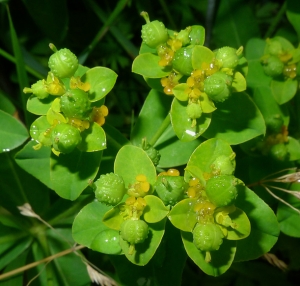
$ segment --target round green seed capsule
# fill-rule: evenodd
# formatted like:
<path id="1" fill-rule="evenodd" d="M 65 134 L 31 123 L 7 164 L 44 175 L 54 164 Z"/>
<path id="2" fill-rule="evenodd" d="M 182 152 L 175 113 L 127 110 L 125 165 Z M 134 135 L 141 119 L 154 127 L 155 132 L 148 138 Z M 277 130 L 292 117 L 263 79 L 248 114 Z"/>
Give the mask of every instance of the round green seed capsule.
<path id="1" fill-rule="evenodd" d="M 176 51 L 174 57 L 172 61 L 173 69 L 177 71 L 179 73 L 183 75 L 190 76 L 193 70 L 192 62 L 192 58 L 193 46 L 189 46 L 187 47 L 183 47 Z"/>
<path id="2" fill-rule="evenodd" d="M 269 54 L 275 56 L 277 56 L 283 53 L 283 50 L 282 45 L 279 40 L 273 39 L 267 39 L 267 43 L 264 54 Z"/>
<path id="3" fill-rule="evenodd" d="M 186 109 L 187 114 L 189 118 L 194 119 L 200 118 L 202 114 L 202 110 L 200 104 L 198 103 L 193 103 L 193 102 L 189 104 L 188 105 Z"/>
<path id="4" fill-rule="evenodd" d="M 96 188 L 95 193 L 95 195 L 98 201 L 102 202 L 109 205 L 115 205 L 122 201 L 124 195 L 125 195 L 126 191 L 125 184 L 122 177 L 116 174 L 112 173 L 107 173 L 109 174 L 104 174 L 100 176 L 100 177 L 95 183 Z"/>
<path id="5" fill-rule="evenodd" d="M 281 115 L 280 114 L 276 114 L 272 116 L 265 119 L 266 126 L 268 131 L 272 133 L 279 133 L 281 130 L 284 123 L 284 121 Z"/>
<path id="6" fill-rule="evenodd" d="M 40 80 L 38 81 L 32 85 L 31 84 L 31 88 L 24 88 L 23 92 L 26 93 L 31 93 L 33 94 L 40 99 L 43 99 L 48 97 L 49 95 L 48 91 L 47 93 L 47 88 L 44 80 Z"/>
<path id="7" fill-rule="evenodd" d="M 205 224 L 197 224 L 193 231 L 193 242 L 198 249 L 202 251 L 213 251 L 218 250 L 223 241 L 224 235 L 220 227 L 217 225 L 213 223 L 207 223 Z"/>
<path id="8" fill-rule="evenodd" d="M 99 233 L 93 240 L 91 244 L 91 249 L 102 253 L 110 254 L 117 255 L 115 254 L 120 254 L 122 251 L 119 241 L 119 231 L 111 229 L 106 229 Z"/>
<path id="9" fill-rule="evenodd" d="M 161 155 L 160 155 L 159 151 L 152 146 L 153 145 L 147 144 L 144 146 L 142 146 L 143 149 L 147 154 L 155 166 L 157 166 L 159 163 Z"/>
<path id="10" fill-rule="evenodd" d="M 276 160 L 280 161 L 284 161 L 288 159 L 289 157 L 289 153 L 287 147 L 285 143 L 278 143 L 280 144 L 273 145 L 270 150 L 269 152 L 270 156 Z"/>
<path id="11" fill-rule="evenodd" d="M 76 118 L 82 120 L 87 120 L 91 119 L 89 118 L 91 114 L 92 109 L 91 107 L 91 103 L 88 97 L 87 93 L 80 89 L 73 89 L 68 91 L 62 96 L 61 97 L 60 103 L 61 107 L 61 110 L 67 118 Z"/>
<path id="12" fill-rule="evenodd" d="M 206 186 L 205 191 L 210 202 L 212 202 L 215 206 L 220 207 L 226 206 L 232 204 L 236 198 L 238 194 L 238 186 L 242 184 L 243 183 L 232 175 L 221 175 L 219 176 L 213 177 L 209 179 L 206 183 Z"/>
<path id="13" fill-rule="evenodd" d="M 276 77 L 282 74 L 284 68 L 284 64 L 283 63 L 278 57 L 274 56 L 270 56 L 267 60 L 263 62 L 264 66 L 263 64 L 264 71 L 267 75 L 272 77 Z"/>
<path id="14" fill-rule="evenodd" d="M 74 75 L 78 67 L 78 60 L 75 54 L 74 54 L 68 49 L 64 48 L 57 51 L 49 57 L 48 65 L 51 71 L 56 77 L 61 78 L 69 78 Z M 57 49 L 56 48 L 52 46 L 51 47 L 55 50 Z"/>
<path id="15" fill-rule="evenodd" d="M 184 193 L 187 188 L 187 184 L 184 180 L 183 176 L 159 176 L 156 183 L 155 188 L 156 191 L 158 195 L 164 203 L 166 205 L 174 205 L 178 202 L 183 199 Z"/>
<path id="16" fill-rule="evenodd" d="M 222 155 L 220 155 L 220 156 L 216 158 L 214 162 L 212 163 L 211 167 L 213 174 L 218 175 L 231 175 L 234 173 L 236 164 L 234 159 L 230 158 L 230 156 Z"/>
<path id="17" fill-rule="evenodd" d="M 229 98 L 231 94 L 229 86 L 230 87 L 232 83 L 232 77 L 222 72 L 217 72 L 212 75 L 208 77 L 204 80 L 204 90 L 205 92 L 210 98 L 211 99 L 216 102 L 222 102 Z"/>
<path id="18" fill-rule="evenodd" d="M 51 133 L 51 138 L 53 147 L 56 151 L 67 154 L 68 153 L 72 152 L 79 143 L 81 143 L 82 139 L 80 133 L 80 131 L 76 128 L 66 123 L 60 123 L 54 127 Z"/>
<path id="19" fill-rule="evenodd" d="M 142 12 L 141 14 L 144 18 L 146 20 L 146 24 L 142 26 L 142 34 L 141 36 L 143 40 L 149 47 L 154 48 L 155 48 L 159 45 L 165 43 L 168 39 L 168 32 L 163 23 L 157 20 L 150 22 L 149 17 L 147 12 Z"/>
<path id="20" fill-rule="evenodd" d="M 237 54 L 237 50 L 233 48 L 229 47 L 222 47 L 215 52 L 216 59 L 222 64 L 222 68 L 229 68 L 234 69 L 238 64 L 239 59 Z"/>
<path id="21" fill-rule="evenodd" d="M 148 236 L 149 228 L 146 222 L 142 220 L 134 220 L 128 219 L 130 220 L 125 220 L 121 225 L 120 234 L 123 239 L 132 245 L 144 242 L 145 240 Z"/>
<path id="22" fill-rule="evenodd" d="M 192 29 L 192 27 L 187 27 L 186 29 L 182 30 L 177 34 L 176 39 L 180 40 L 182 42 L 182 46 L 188 46 L 186 45 L 190 44 L 190 40 L 189 35 Z"/>

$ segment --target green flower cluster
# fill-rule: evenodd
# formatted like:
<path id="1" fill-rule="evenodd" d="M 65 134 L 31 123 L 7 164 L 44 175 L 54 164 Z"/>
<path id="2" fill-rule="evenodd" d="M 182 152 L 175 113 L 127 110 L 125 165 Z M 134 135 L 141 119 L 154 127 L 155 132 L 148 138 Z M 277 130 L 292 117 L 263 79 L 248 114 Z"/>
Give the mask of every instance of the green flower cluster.
<path id="1" fill-rule="evenodd" d="M 48 45 L 54 52 L 50 57 L 48 63 L 50 70 L 46 79 L 40 80 L 35 83 L 29 88 L 24 88 L 24 93 L 32 93 L 27 102 L 27 109 L 31 112 L 41 116 L 32 123 L 30 130 L 31 137 L 39 143 L 33 148 L 38 149 L 44 146 L 51 146 L 53 151 L 57 156 L 61 153 L 67 154 L 70 153 L 77 147 L 82 151 L 95 151 L 104 149 L 106 145 L 105 140 L 105 134 L 101 126 L 105 123 L 105 118 L 108 114 L 108 108 L 104 105 L 93 104 L 93 102 L 99 101 L 100 97 L 95 99 L 93 98 L 98 91 L 93 84 L 89 83 L 89 79 L 93 82 L 94 73 L 89 71 L 89 69 L 79 65 L 76 55 L 66 48 L 58 50 L 53 44 Z M 110 77 L 115 77 L 112 71 Z"/>

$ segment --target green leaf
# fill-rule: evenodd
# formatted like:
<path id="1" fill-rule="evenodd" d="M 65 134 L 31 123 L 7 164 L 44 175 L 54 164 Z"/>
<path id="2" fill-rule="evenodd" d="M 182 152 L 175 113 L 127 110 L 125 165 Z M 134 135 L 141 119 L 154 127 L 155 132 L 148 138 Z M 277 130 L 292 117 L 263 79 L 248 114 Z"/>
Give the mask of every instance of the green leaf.
<path id="1" fill-rule="evenodd" d="M 81 152 L 76 149 L 69 154 L 61 154 L 58 156 L 51 154 L 50 163 L 50 176 L 53 188 L 57 194 L 63 198 L 71 200 L 75 200 L 81 193 L 88 186 L 90 181 L 94 179 L 98 171 L 100 162 L 101 161 L 102 151 L 92 152 Z"/>
<path id="2" fill-rule="evenodd" d="M 0 153 L 9 151 L 12 149 L 14 149 L 23 144 L 28 137 L 28 133 L 27 130 L 23 124 L 15 118 L 9 114 L 1 110 L 0 111 L 0 139 L 1 137 L 0 144 Z"/>
<path id="3" fill-rule="evenodd" d="M 132 255 L 128 254 L 129 247 L 129 243 L 124 240 L 120 236 L 120 244 L 123 251 L 128 260 L 133 263 L 137 265 L 142 266 L 146 265 L 151 259 L 155 253 L 161 241 L 165 231 L 166 218 L 156 223 L 148 224 L 149 228 L 149 232 L 148 237 L 143 243 L 137 244 L 135 245 L 135 249 Z"/>
<path id="4" fill-rule="evenodd" d="M 230 213 L 229 216 L 232 222 L 235 226 L 234 228 L 228 227 L 227 229 L 228 233 L 227 234 L 226 239 L 231 240 L 238 240 L 246 238 L 250 233 L 251 229 L 251 225 L 249 220 L 245 212 L 238 208 L 236 208 L 234 212 Z"/>
<path id="5" fill-rule="evenodd" d="M 188 85 L 185 83 L 181 83 L 177 85 L 172 89 L 172 90 L 175 97 L 180 101 L 187 101 L 189 98 L 188 93 L 184 92 L 186 91 L 187 88 L 188 90 Z"/>
<path id="6" fill-rule="evenodd" d="M 44 99 L 40 99 L 34 95 L 32 95 L 28 98 L 27 103 L 27 110 L 32 113 L 38 115 L 46 115 L 54 100 L 57 97 L 50 95 L 46 98 Z"/>
<path id="7" fill-rule="evenodd" d="M 215 56 L 213 52 L 208 48 L 203 46 L 199 46 L 197 45 L 193 48 L 192 59 L 192 65 L 194 69 L 202 69 L 203 67 L 203 63 L 208 64 L 212 63 Z"/>
<path id="8" fill-rule="evenodd" d="M 280 231 L 276 216 L 270 207 L 252 191 L 246 187 L 239 191 L 235 204 L 238 208 L 242 209 L 247 215 L 250 221 L 251 227 L 251 233 L 247 238 L 237 241 L 237 252 L 235 258 L 235 262 L 248 260 L 255 259 L 267 252 L 273 247 L 277 240 Z"/>
<path id="9" fill-rule="evenodd" d="M 16 163 L 27 172 L 39 180 L 49 188 L 52 189 L 52 184 L 50 178 L 50 162 L 51 148 L 42 146 L 38 151 L 33 149 L 34 145 L 36 145 L 34 141 L 29 141 L 23 148 L 23 149 L 16 153 L 15 158 Z"/>
<path id="10" fill-rule="evenodd" d="M 114 170 L 116 174 L 120 175 L 123 179 L 127 188 L 131 184 L 135 183 L 137 179 L 135 179 L 137 175 L 143 174 L 147 177 L 147 181 L 153 186 L 156 180 L 156 170 L 151 160 L 148 156 L 145 151 L 138 147 L 131 145 L 124 145 L 119 151 L 116 157 L 115 162 Z"/>
<path id="11" fill-rule="evenodd" d="M 214 33 L 214 42 L 217 42 L 219 46 L 231 46 L 237 48 L 241 46 L 246 44 L 247 40 L 252 37 L 259 36 L 259 29 L 257 21 L 252 21 L 255 17 L 252 12 L 253 10 L 249 3 L 246 3 L 242 0 L 230 0 L 228 1 L 221 1 L 219 6 L 214 24 L 213 35 Z"/>
<path id="12" fill-rule="evenodd" d="M 165 206 L 161 199 L 156 196 L 150 195 L 148 195 L 144 197 L 144 198 L 147 204 L 144 210 L 143 215 L 145 221 L 149 223 L 154 223 L 158 222 L 164 218 L 166 217 L 169 212 L 169 208 Z"/>
<path id="13" fill-rule="evenodd" d="M 158 62 L 160 61 L 160 57 L 151 53 L 143 53 L 136 57 L 133 62 L 132 68 L 132 72 L 136 73 L 149 78 L 161 78 L 169 75 L 171 71 L 171 67 L 163 67 L 159 66 Z"/>
<path id="14" fill-rule="evenodd" d="M 112 229 L 117 230 L 119 231 L 121 227 L 122 222 L 124 221 L 124 217 L 120 214 L 120 206 L 124 205 L 124 203 L 122 203 L 118 205 L 107 211 L 104 215 L 102 221 L 106 226 Z"/>
<path id="15" fill-rule="evenodd" d="M 61 42 L 66 35 L 68 27 L 68 19 L 69 21 L 67 6 L 65 0 L 62 1 L 58 0 L 51 1 L 43 0 L 23 0 L 24 3 L 29 13 L 39 29 L 48 37 L 55 42 Z M 53 23 L 49 26 L 48 23 Z M 44 11 L 43 13 L 40 11 Z"/>
<path id="16" fill-rule="evenodd" d="M 91 152 L 98 151 L 102 150 L 106 148 L 106 136 L 104 131 L 103 128 L 96 123 L 91 123 L 90 127 L 82 132 L 81 131 L 82 140 L 80 144 L 77 147 L 80 151 L 85 152 Z"/>
<path id="17" fill-rule="evenodd" d="M 277 217 L 280 227 L 281 232 L 282 232 L 287 235 L 294 237 L 300 237 L 300 229 L 299 227 L 300 223 L 300 219 L 299 212 L 298 212 L 294 210 L 290 207 L 285 204 L 281 203 L 279 203 L 277 210 Z M 299 198 L 290 194 L 286 194 L 283 198 L 284 200 L 295 208 L 299 210 L 300 208 L 300 203 Z M 289 189 L 292 191 L 298 192 L 299 194 L 299 187 L 297 183 L 293 183 Z"/>
<path id="18" fill-rule="evenodd" d="M 203 138 L 199 137 L 193 141 L 187 142 L 180 141 L 175 134 L 173 129 L 171 124 L 161 136 L 154 146 L 159 152 L 161 156 L 158 167 L 163 168 L 169 168 L 186 164 L 194 150 L 202 141 L 203 143 Z"/>
<path id="19" fill-rule="evenodd" d="M 256 38 L 252 38 L 247 42 L 245 51 L 247 60 L 248 60 L 248 73 L 246 77 L 247 85 L 248 87 L 253 88 L 260 86 L 269 86 L 270 82 L 271 82 L 272 78 L 266 75 L 261 64 L 260 60 L 264 53 L 264 48 L 265 50 L 266 43 L 264 40 Z"/>
<path id="20" fill-rule="evenodd" d="M 81 81 L 90 83 L 91 88 L 88 92 L 89 98 L 92 102 L 98 101 L 104 97 L 111 91 L 115 84 L 117 78 L 117 74 L 115 72 L 108 68 L 102 67 L 95 67 L 90 69 L 82 76 Z"/>
<path id="21" fill-rule="evenodd" d="M 48 136 L 44 136 L 44 132 L 45 134 L 46 130 L 50 130 L 51 126 L 49 122 L 48 121 L 46 116 L 42 116 L 38 118 L 31 124 L 30 129 L 30 135 L 35 141 L 40 142 L 44 145 L 47 146 L 51 146 L 52 144 L 51 138 Z"/>
<path id="22" fill-rule="evenodd" d="M 278 104 L 275 100 L 272 94 L 272 92 L 269 86 L 260 86 L 255 89 L 253 99 L 255 103 L 261 112 L 265 120 L 267 120 L 277 114 L 281 115 L 283 119 L 285 127 L 286 126 L 290 125 L 289 124 L 290 117 L 289 116 L 288 106 L 286 105 L 278 105 Z"/>
<path id="23" fill-rule="evenodd" d="M 271 90 L 274 97 L 278 104 L 283 104 L 291 100 L 295 95 L 298 89 L 298 81 L 296 80 L 289 80 L 289 79 L 284 81 L 274 80 L 271 81 Z"/>
<path id="24" fill-rule="evenodd" d="M 176 204 L 171 210 L 168 216 L 169 219 L 174 226 L 179 229 L 183 231 L 192 232 L 195 226 L 198 221 L 196 212 L 193 209 L 195 205 L 196 203 L 197 205 L 197 199 L 184 199 Z"/>
<path id="25" fill-rule="evenodd" d="M 90 282 L 90 278 L 87 271 L 86 264 L 84 264 L 81 257 L 73 252 L 67 255 L 61 256 L 54 259 L 53 264 L 55 271 L 56 275 L 52 275 L 59 281 L 56 284 L 54 281 L 54 285 L 88 285 Z M 51 256 L 70 248 L 70 241 L 73 245 L 74 242 L 72 238 L 71 230 L 67 228 L 68 229 L 57 229 L 53 230 L 47 230 L 47 240 Z M 61 237 L 66 237 L 67 241 L 61 239 Z"/>
<path id="26" fill-rule="evenodd" d="M 5 251 L 6 252 L 2 253 L 0 261 L 0 267 L 1 269 L 7 265 L 16 258 L 20 255 L 27 249 L 29 248 L 31 243 L 32 243 L 32 238 L 30 237 L 26 237 L 24 238 L 14 242 L 13 246 Z"/>
<path id="27" fill-rule="evenodd" d="M 223 102 L 216 104 L 217 110 L 212 113 L 212 121 L 208 129 L 203 135 L 206 138 L 218 138 L 226 140 L 229 144 L 234 145 L 242 143 L 260 135 L 265 133 L 266 129 L 262 115 L 248 94 L 242 92 L 240 93 L 233 93 L 230 98 Z"/>
<path id="28" fill-rule="evenodd" d="M 298 37 L 299 40 L 300 38 L 300 11 L 299 4 L 297 0 L 287 0 L 287 9 L 286 14 L 289 21 L 292 25 L 297 33 Z"/>
<path id="29" fill-rule="evenodd" d="M 72 227 L 72 234 L 75 241 L 80 244 L 90 247 L 92 243 L 96 236 L 104 230 L 110 229 L 101 221 L 105 213 L 110 210 L 111 207 L 101 203 L 97 201 L 93 201 L 93 202 L 89 204 L 82 208 L 82 209 L 75 218 Z"/>
<path id="30" fill-rule="evenodd" d="M 187 102 L 181 102 L 174 98 L 172 103 L 171 110 L 170 115 L 171 113 L 171 120 L 174 131 L 178 138 L 183 141 L 186 142 L 194 140 L 204 133 L 210 124 L 211 120 L 211 115 L 203 113 L 200 118 L 196 119 L 197 123 L 195 127 L 192 127 L 192 119 L 188 118 L 187 111 L 186 113 Z"/>
<path id="31" fill-rule="evenodd" d="M 138 145 L 142 144 L 142 139 L 146 138 L 148 142 L 152 139 L 158 129 L 161 125 L 165 118 L 168 114 L 170 108 L 172 97 L 166 95 L 162 93 L 155 90 L 151 90 L 148 95 L 144 103 L 137 120 L 133 129 L 131 133 L 131 140 L 133 144 Z"/>
<path id="32" fill-rule="evenodd" d="M 289 154 L 289 161 L 291 161 L 300 160 L 300 142 L 294 138 L 289 136 L 288 138 L 288 142 L 286 144 L 287 151 Z"/>
<path id="33" fill-rule="evenodd" d="M 246 80 L 243 75 L 239 72 L 235 72 L 232 84 L 232 88 L 233 88 L 232 92 L 241 92 L 246 90 L 247 86 Z"/>
<path id="34" fill-rule="evenodd" d="M 205 273 L 212 276 L 218 276 L 224 273 L 228 270 L 232 263 L 235 255 L 236 249 L 236 241 L 224 240 L 219 249 L 219 250 L 210 252 L 211 256 L 211 260 L 209 263 L 205 261 L 205 252 L 201 251 L 197 248 L 193 242 L 193 237 L 192 233 L 188 232 L 181 232 L 181 233 L 184 246 L 189 256 L 200 269 Z"/>

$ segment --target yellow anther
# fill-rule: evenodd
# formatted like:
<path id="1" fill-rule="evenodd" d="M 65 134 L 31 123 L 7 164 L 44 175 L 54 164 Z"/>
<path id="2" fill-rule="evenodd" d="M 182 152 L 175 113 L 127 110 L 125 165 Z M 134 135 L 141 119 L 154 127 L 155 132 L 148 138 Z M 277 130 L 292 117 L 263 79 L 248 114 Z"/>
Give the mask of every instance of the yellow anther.
<path id="1" fill-rule="evenodd" d="M 199 70 L 194 70 L 191 74 L 192 77 L 197 77 L 202 76 L 202 70 L 198 69 Z"/>
<path id="2" fill-rule="evenodd" d="M 193 77 L 189 77 L 187 80 L 187 84 L 189 87 L 193 87 L 195 83 L 195 81 Z"/>
<path id="3" fill-rule="evenodd" d="M 180 172 L 176 169 L 170 169 L 167 171 L 167 175 L 170 176 L 179 176 L 180 174 Z"/>
<path id="4" fill-rule="evenodd" d="M 101 126 L 105 123 L 105 118 L 108 114 L 108 108 L 104 105 L 102 105 L 102 106 L 98 108 L 96 107 L 93 108 L 92 115 L 92 120 Z"/>
<path id="5" fill-rule="evenodd" d="M 73 89 L 79 88 L 80 89 L 86 92 L 90 90 L 90 84 L 86 82 L 87 83 L 85 83 L 81 81 L 79 76 L 77 77 L 71 77 L 70 82 L 70 88 Z"/>

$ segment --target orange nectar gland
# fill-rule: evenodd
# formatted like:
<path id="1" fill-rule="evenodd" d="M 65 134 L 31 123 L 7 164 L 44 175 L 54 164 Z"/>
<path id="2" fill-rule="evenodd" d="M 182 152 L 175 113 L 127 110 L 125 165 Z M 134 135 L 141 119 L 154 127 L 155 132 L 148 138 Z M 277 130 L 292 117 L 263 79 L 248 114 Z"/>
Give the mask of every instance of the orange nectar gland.
<path id="1" fill-rule="evenodd" d="M 180 176 L 180 172 L 176 169 L 170 168 L 172 169 L 170 169 L 167 171 L 162 172 L 157 175 L 159 176 Z"/>
<path id="2" fill-rule="evenodd" d="M 70 80 L 70 88 L 73 89 L 74 89 L 78 88 L 86 92 L 90 90 L 90 84 L 87 82 L 85 83 L 81 81 L 79 76 L 75 77 L 72 76 Z"/>
<path id="3" fill-rule="evenodd" d="M 69 124 L 79 129 L 81 132 L 89 128 L 90 126 L 90 125 L 89 121 L 77 119 L 78 118 L 70 118 L 68 121 Z"/>
<path id="4" fill-rule="evenodd" d="M 187 190 L 187 194 L 189 198 L 195 198 L 200 196 L 201 195 L 202 187 L 200 183 L 199 179 L 195 178 L 191 178 L 189 182 L 189 188 Z"/>
<path id="5" fill-rule="evenodd" d="M 92 120 L 101 126 L 105 123 L 105 118 L 108 114 L 108 108 L 104 105 L 100 106 L 102 107 L 96 108 L 98 107 L 93 107 L 92 116 Z"/>

